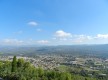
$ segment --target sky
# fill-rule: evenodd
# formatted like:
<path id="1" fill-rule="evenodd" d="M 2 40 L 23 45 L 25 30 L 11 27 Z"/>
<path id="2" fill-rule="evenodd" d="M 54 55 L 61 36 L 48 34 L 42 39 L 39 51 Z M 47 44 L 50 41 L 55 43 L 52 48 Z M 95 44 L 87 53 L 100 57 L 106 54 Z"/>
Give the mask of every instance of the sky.
<path id="1" fill-rule="evenodd" d="M 0 45 L 66 45 L 93 44 L 108 44 L 108 0 L 0 0 Z"/>

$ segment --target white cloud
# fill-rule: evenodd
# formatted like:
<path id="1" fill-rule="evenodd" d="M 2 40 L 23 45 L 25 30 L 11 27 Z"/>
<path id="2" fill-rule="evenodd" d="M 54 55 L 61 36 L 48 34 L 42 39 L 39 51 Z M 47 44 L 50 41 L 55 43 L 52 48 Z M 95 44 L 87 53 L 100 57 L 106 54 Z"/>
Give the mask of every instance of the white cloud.
<path id="1" fill-rule="evenodd" d="M 3 44 L 8 45 L 20 45 L 24 42 L 22 40 L 12 39 L 4 39 L 2 42 Z"/>
<path id="2" fill-rule="evenodd" d="M 29 22 L 28 21 L 28 25 L 33 26 L 37 26 L 39 24 L 37 22 L 33 21 Z"/>
<path id="3" fill-rule="evenodd" d="M 59 31 L 56 31 L 54 35 L 56 37 L 52 38 L 52 39 L 56 41 L 60 40 L 60 41 L 64 42 L 63 41 L 67 43 L 71 42 L 70 43 L 70 44 L 75 43 L 83 43 L 88 42 L 93 40 L 93 37 L 92 36 L 84 35 L 77 35 L 73 34 L 73 35 L 70 33 L 66 32 L 62 30 L 57 30 Z"/>
<path id="4" fill-rule="evenodd" d="M 22 34 L 24 32 L 20 30 L 21 31 L 15 32 L 13 33 L 15 34 Z"/>
<path id="5" fill-rule="evenodd" d="M 42 30 L 43 29 L 38 29 L 35 31 L 41 32 Z"/>
<path id="6" fill-rule="evenodd" d="M 38 45 L 42 44 L 46 44 L 45 45 L 49 44 L 49 41 L 47 40 L 39 40 L 39 41 L 31 39 L 25 40 L 12 39 L 2 39 L 4 40 L 0 40 L 0 45 L 19 45 L 17 46 L 22 45 L 35 45 L 40 44 Z"/>
<path id="7" fill-rule="evenodd" d="M 37 43 L 42 44 L 48 44 L 50 42 L 47 40 L 40 40 L 38 41 L 37 42 Z"/>
<path id="8" fill-rule="evenodd" d="M 63 40 L 65 39 L 65 41 L 67 37 L 68 38 L 72 37 L 72 34 L 64 31 L 63 30 L 60 30 L 56 31 L 54 36 L 57 38 L 59 38 L 60 40 L 64 39 Z"/>
<path id="9" fill-rule="evenodd" d="M 58 39 L 62 41 L 69 41 L 73 42 L 82 43 L 88 41 L 93 40 L 93 37 L 92 36 L 84 35 L 77 35 L 73 34 L 73 35 L 70 33 L 66 32 L 62 30 L 59 30 L 55 32 L 55 37 L 52 39 L 54 40 Z"/>
<path id="10" fill-rule="evenodd" d="M 98 35 L 94 38 L 106 39 L 108 39 L 108 34 L 96 34 Z"/>
<path id="11" fill-rule="evenodd" d="M 73 42 L 80 43 L 86 42 L 94 39 L 93 38 L 93 37 L 85 35 L 75 35 Z"/>
<path id="12" fill-rule="evenodd" d="M 3 45 L 1 44 L 6 45 L 61 45 L 68 44 L 66 45 L 70 44 L 68 45 L 75 44 L 97 44 L 108 43 L 108 34 L 98 34 L 94 36 L 87 35 L 81 34 L 83 35 L 78 34 L 80 35 L 74 34 L 73 34 L 66 32 L 62 30 L 57 30 L 59 31 L 56 31 L 51 41 L 50 39 L 48 40 L 35 40 L 31 38 L 26 40 L 12 39 L 6 39 L 0 40 L 0 45 Z M 19 31 L 19 33 L 23 33 L 21 32 Z"/>

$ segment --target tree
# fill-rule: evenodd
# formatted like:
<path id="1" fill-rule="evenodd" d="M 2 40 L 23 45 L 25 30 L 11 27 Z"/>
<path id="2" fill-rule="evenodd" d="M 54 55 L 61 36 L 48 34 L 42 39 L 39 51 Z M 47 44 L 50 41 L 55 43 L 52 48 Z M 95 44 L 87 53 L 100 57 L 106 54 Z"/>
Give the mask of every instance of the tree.
<path id="1" fill-rule="evenodd" d="M 26 80 L 26 79 L 22 74 L 20 77 L 20 80 Z"/>
<path id="2" fill-rule="evenodd" d="M 42 77 L 44 73 L 44 70 L 41 68 L 39 68 L 38 71 L 40 77 Z"/>
<path id="3" fill-rule="evenodd" d="M 19 58 L 21 59 L 18 59 L 17 63 L 17 67 L 23 67 L 24 63 L 24 59 L 23 58 Z"/>
<path id="4" fill-rule="evenodd" d="M 12 65 L 11 73 L 12 72 L 16 72 L 17 68 L 17 60 L 15 55 L 13 58 Z"/>
<path id="5" fill-rule="evenodd" d="M 87 80 L 87 78 L 84 79 Z"/>

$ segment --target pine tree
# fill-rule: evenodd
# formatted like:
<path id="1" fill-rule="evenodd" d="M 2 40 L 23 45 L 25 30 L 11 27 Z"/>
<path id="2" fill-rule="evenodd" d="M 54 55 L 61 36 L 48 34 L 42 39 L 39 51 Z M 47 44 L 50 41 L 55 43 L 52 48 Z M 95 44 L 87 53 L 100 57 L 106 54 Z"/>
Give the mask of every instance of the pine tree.
<path id="1" fill-rule="evenodd" d="M 12 64 L 12 68 L 11 71 L 14 72 L 17 70 L 17 60 L 15 55 L 13 58 Z"/>

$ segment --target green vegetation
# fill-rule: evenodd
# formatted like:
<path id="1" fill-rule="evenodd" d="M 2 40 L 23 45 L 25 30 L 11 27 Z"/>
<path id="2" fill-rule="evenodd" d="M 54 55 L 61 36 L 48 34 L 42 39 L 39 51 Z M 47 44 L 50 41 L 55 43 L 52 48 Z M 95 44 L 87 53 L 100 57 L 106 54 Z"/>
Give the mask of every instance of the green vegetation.
<path id="1" fill-rule="evenodd" d="M 14 56 L 12 63 L 12 70 L 10 71 L 15 72 L 17 69 L 17 65 L 16 56 Z"/>
<path id="2" fill-rule="evenodd" d="M 80 75 L 76 75 L 68 72 L 64 72 L 53 70 L 45 70 L 41 68 L 37 68 L 33 66 L 33 65 L 28 62 L 26 62 L 22 59 L 18 59 L 17 61 L 16 57 L 15 55 L 12 62 L 8 61 L 1 61 L 0 64 L 0 77 L 4 79 L 5 80 L 96 80 L 95 78 L 91 78 L 86 76 L 85 77 Z"/>

